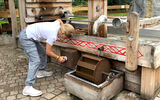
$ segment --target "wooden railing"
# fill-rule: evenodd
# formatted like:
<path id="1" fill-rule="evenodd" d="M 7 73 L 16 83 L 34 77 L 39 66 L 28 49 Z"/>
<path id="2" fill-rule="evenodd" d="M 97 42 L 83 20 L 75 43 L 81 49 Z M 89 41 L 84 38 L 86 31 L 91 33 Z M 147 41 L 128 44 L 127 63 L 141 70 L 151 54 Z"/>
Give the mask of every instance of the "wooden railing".
<path id="1" fill-rule="evenodd" d="M 116 5 L 112 6 L 108 6 L 107 10 L 108 8 L 108 14 L 109 13 L 114 13 L 127 12 L 129 8 L 129 5 Z M 10 13 L 8 9 L 6 10 L 0 10 L 0 18 L 10 18 Z M 72 11 L 88 11 L 88 7 L 72 7 Z M 17 8 L 16 11 L 16 16 L 19 17 L 18 10 Z M 86 14 L 88 13 L 83 12 L 79 12 L 82 14 L 88 15 Z M 115 11 L 109 11 L 110 10 L 112 9 L 118 9 Z M 126 9 L 122 11 L 123 10 L 117 10 L 120 9 Z"/>
<path id="2" fill-rule="evenodd" d="M 129 5 L 116 5 L 112 6 L 108 6 L 107 10 L 108 8 L 108 10 L 113 9 L 124 9 L 128 10 L 129 9 Z M 88 9 L 88 7 L 72 7 L 72 11 L 87 11 Z"/>
<path id="3" fill-rule="evenodd" d="M 114 5 L 112 6 L 108 6 L 107 10 L 108 12 L 106 13 L 127 13 L 129 8 L 129 5 Z M 88 7 L 72 7 L 72 11 L 78 11 L 73 14 L 76 16 L 87 16 L 88 13 L 83 11 L 88 11 Z M 82 12 L 81 13 L 81 11 L 82 11 Z"/>
<path id="4" fill-rule="evenodd" d="M 5 9 L 7 10 L 0 10 L 0 18 L 10 18 L 11 16 L 10 17 L 10 13 L 9 9 Z M 16 11 L 16 17 L 19 17 L 18 10 L 17 8 Z"/>

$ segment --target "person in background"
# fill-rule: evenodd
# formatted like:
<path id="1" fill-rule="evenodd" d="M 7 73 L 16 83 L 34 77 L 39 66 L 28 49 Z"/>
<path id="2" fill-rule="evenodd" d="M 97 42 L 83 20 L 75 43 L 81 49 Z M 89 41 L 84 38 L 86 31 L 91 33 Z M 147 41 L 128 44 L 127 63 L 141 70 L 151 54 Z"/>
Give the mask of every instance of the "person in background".
<path id="1" fill-rule="evenodd" d="M 25 82 L 25 86 L 22 92 L 23 95 L 35 96 L 39 96 L 42 95 L 42 92 L 32 87 L 35 82 L 36 78 L 42 78 L 48 76 L 52 76 L 53 72 L 50 71 L 50 72 L 45 71 L 45 69 L 47 62 L 47 55 L 56 59 L 61 63 L 65 62 L 65 60 L 64 56 L 59 56 L 52 52 L 52 46 L 57 39 L 64 39 L 71 38 L 74 32 L 74 28 L 72 25 L 68 24 L 63 24 L 63 22 L 59 19 L 55 20 L 57 21 L 51 22 L 43 22 L 31 24 L 26 27 L 26 29 L 22 30 L 20 33 L 19 37 L 20 43 L 22 46 L 26 55 L 28 56 L 29 60 L 29 65 L 28 71 L 27 78 Z M 42 40 L 46 40 L 46 47 L 42 47 L 44 46 L 40 43 L 41 41 Z"/>

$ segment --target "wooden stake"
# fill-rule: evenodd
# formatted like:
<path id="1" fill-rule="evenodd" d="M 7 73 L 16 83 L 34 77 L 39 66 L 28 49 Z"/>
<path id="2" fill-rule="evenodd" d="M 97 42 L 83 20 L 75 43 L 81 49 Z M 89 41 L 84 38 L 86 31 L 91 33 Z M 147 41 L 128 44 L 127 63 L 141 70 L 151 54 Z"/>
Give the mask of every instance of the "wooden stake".
<path id="1" fill-rule="evenodd" d="M 106 12 L 107 6 L 107 0 L 88 0 L 88 19 L 91 20 L 95 21 L 98 17 L 102 15 L 106 15 L 107 17 L 107 10 Z M 104 25 L 100 26 L 100 28 L 98 30 L 98 36 L 103 37 L 107 37 L 107 27 L 105 23 Z M 93 31 L 93 24 L 94 24 L 92 21 L 90 24 L 89 22 L 88 29 L 88 35 L 92 35 L 93 33 L 92 29 Z"/>
<path id="2" fill-rule="evenodd" d="M 16 44 L 16 36 L 18 32 L 17 25 L 16 13 L 14 0 L 9 0 L 9 6 L 11 18 L 12 28 L 12 35 L 13 43 L 13 47 L 16 48 L 17 47 Z"/>
<path id="3" fill-rule="evenodd" d="M 135 13 L 130 13 L 127 17 L 127 24 L 126 29 L 127 27 L 126 40 L 126 59 L 125 68 L 129 70 L 130 71 L 134 71 L 136 70 L 138 66 L 137 67 L 138 61 L 138 57 L 137 59 L 138 53 L 138 48 L 139 32 L 139 16 L 138 14 L 134 12 Z"/>
<path id="4" fill-rule="evenodd" d="M 20 22 L 21 26 L 21 30 L 25 28 L 26 26 L 25 20 L 26 16 L 25 2 L 25 0 L 18 0 L 19 10 Z"/>

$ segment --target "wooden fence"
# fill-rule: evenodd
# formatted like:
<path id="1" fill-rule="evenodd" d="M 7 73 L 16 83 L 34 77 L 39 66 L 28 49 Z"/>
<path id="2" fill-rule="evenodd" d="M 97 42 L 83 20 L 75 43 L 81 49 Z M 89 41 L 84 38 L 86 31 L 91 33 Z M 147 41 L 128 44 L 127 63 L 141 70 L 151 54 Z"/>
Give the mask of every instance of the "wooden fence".
<path id="1" fill-rule="evenodd" d="M 107 6 L 108 8 L 107 9 L 108 13 L 127 13 L 129 8 L 129 5 L 115 5 L 111 6 Z M 72 11 L 73 11 L 75 16 L 87 16 L 88 15 L 87 12 L 88 11 L 88 7 L 72 7 Z"/>
<path id="2" fill-rule="evenodd" d="M 108 6 L 108 7 L 107 10 L 108 8 L 108 13 L 127 13 L 129 8 L 129 5 L 115 5 L 113 6 Z M 88 7 L 72 7 L 72 11 L 79 11 L 79 12 L 75 12 L 74 15 L 82 15 L 83 17 L 83 15 L 86 16 L 87 16 Z M 0 18 L 10 18 L 10 15 L 9 10 L 0 10 Z M 17 17 L 19 17 L 18 13 L 18 9 L 16 9 L 16 13 Z M 81 12 L 82 11 L 87 11 L 85 12 Z"/>

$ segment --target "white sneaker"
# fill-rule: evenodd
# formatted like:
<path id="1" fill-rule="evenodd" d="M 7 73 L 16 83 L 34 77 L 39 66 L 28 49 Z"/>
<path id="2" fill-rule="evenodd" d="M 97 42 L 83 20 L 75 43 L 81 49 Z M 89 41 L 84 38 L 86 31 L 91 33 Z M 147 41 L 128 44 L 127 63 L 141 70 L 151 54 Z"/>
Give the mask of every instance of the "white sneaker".
<path id="1" fill-rule="evenodd" d="M 42 92 L 36 89 L 35 89 L 31 86 L 25 86 L 25 88 L 23 90 L 22 94 L 26 96 L 28 95 L 31 96 L 38 96 L 42 95 Z"/>
<path id="2" fill-rule="evenodd" d="M 38 71 L 36 76 L 38 77 L 36 78 L 42 78 L 48 76 L 52 76 L 53 72 L 49 71 L 51 72 L 43 71 Z"/>

